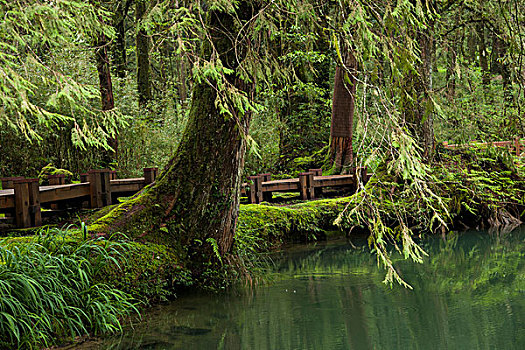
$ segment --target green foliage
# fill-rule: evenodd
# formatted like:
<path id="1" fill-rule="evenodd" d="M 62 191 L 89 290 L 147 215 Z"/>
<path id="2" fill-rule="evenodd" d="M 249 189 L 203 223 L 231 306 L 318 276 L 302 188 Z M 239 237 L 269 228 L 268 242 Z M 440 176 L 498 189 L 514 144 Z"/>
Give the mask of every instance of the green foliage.
<path id="1" fill-rule="evenodd" d="M 1 0 L 0 9 L 3 20 L 0 26 L 0 70 L 3 77 L 2 88 L 3 92 L 0 96 L 2 111 L 0 115 L 0 127 L 8 127 L 24 136 L 30 141 L 43 141 L 42 132 L 67 124 L 72 142 L 77 146 L 84 149 L 89 146 L 108 148 L 107 137 L 115 135 L 116 131 L 124 122 L 116 111 L 103 112 L 94 108 L 92 102 L 99 97 L 96 85 L 84 84 L 76 78 L 68 68 L 60 65 L 60 61 L 68 52 L 86 48 L 86 43 L 94 42 L 99 35 L 113 36 L 112 28 L 101 23 L 110 14 L 88 2 L 59 0 L 51 3 L 43 1 L 20 1 L 16 2 Z"/>

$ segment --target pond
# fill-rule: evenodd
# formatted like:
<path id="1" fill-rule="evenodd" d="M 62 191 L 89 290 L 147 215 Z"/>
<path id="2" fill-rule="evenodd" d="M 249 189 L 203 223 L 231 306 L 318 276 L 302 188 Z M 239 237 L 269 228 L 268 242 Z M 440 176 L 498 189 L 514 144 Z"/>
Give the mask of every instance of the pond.
<path id="1" fill-rule="evenodd" d="M 222 295 L 201 295 L 185 296 L 172 303 L 154 308 L 146 314 L 142 323 L 126 331 L 122 337 L 107 339 L 97 344 L 95 348 L 108 349 L 525 349 L 525 229 L 519 229 L 507 234 L 490 234 L 486 232 L 469 232 L 454 236 L 446 241 L 436 238 L 425 240 L 423 246 L 430 255 L 422 265 L 400 261 L 395 261 L 404 279 L 413 286 L 413 291 L 396 285 L 391 288 L 382 283 L 385 271 L 377 267 L 376 258 L 367 250 L 365 242 L 353 242 L 354 247 L 345 241 L 295 247 L 274 257 L 275 273 L 274 281 L 241 293 L 233 292 Z"/>

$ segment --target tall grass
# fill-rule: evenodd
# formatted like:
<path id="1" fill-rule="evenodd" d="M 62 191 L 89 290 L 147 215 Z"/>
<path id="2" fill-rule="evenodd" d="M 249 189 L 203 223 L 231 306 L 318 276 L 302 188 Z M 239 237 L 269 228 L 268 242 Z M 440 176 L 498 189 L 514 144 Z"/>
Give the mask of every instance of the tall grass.
<path id="1" fill-rule="evenodd" d="M 78 241 L 73 239 L 63 230 L 39 235 L 34 241 L 27 243 L 8 244 L 6 240 L 0 242 L 0 348 L 35 348 L 47 346 L 91 332 L 97 334 L 117 331 L 121 329 L 120 318 L 138 311 L 131 296 L 106 284 L 95 281 L 110 266 L 118 269 L 118 259 L 120 252 L 127 248 L 124 242 L 95 240 Z"/>

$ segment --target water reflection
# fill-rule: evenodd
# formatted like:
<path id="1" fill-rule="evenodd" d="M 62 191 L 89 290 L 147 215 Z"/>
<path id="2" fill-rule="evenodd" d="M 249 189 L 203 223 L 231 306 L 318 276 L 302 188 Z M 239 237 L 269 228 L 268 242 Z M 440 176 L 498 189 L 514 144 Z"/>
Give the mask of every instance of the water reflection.
<path id="1" fill-rule="evenodd" d="M 120 338 L 93 345 L 104 349 L 521 349 L 525 348 L 525 274 L 523 257 L 525 250 L 525 231 L 519 230 L 503 236 L 491 236 L 483 232 L 466 234 L 444 241 L 437 239 L 430 240 L 423 245 L 431 257 L 421 266 L 401 261 L 397 262 L 404 278 L 414 287 L 413 291 L 397 286 L 390 288 L 381 283 L 385 272 L 378 268 L 375 258 L 363 247 L 355 249 L 346 244 L 330 244 L 298 248 L 282 254 L 276 266 L 277 278 L 272 285 L 258 287 L 250 293 L 207 296 L 199 295 L 185 297 L 173 303 L 153 309 L 143 322 Z"/>

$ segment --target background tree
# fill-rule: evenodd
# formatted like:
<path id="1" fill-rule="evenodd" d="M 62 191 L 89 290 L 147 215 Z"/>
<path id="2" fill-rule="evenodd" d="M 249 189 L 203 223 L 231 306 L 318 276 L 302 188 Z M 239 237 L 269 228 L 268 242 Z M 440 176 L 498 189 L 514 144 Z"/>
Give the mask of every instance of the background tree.
<path id="1" fill-rule="evenodd" d="M 330 157 L 333 162 L 333 172 L 338 173 L 342 170 L 347 171 L 352 164 L 353 160 L 353 143 L 352 145 L 354 119 L 357 78 L 357 63 L 350 48 L 344 55 L 344 61 L 337 65 L 334 80 L 332 111 L 331 124 Z"/>

